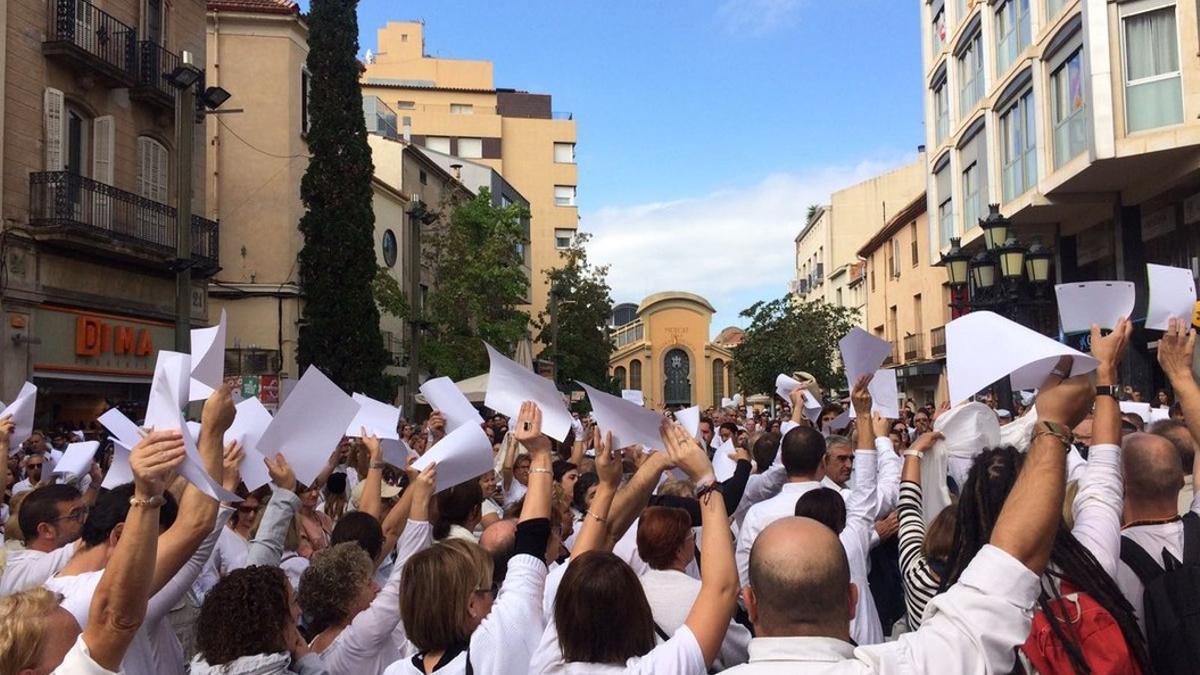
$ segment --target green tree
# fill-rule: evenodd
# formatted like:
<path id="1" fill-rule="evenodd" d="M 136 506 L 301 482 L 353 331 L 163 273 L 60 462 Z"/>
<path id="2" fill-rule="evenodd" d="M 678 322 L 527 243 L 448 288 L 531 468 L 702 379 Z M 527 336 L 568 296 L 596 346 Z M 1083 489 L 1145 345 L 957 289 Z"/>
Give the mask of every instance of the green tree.
<path id="1" fill-rule="evenodd" d="M 456 380 L 480 374 L 488 369 L 488 359 L 482 340 L 510 355 L 518 341 L 528 336 L 530 316 L 516 307 L 527 302 L 529 279 L 523 267 L 523 252 L 528 243 L 525 224 L 530 212 L 522 205 L 495 206 L 489 190 L 483 189 L 477 196 L 452 206 L 448 222 L 440 221 L 432 227 L 424 257 L 433 269 L 434 280 L 423 305 L 409 308 L 424 329 L 418 349 L 421 368 L 435 376 L 448 376 Z"/>
<path id="2" fill-rule="evenodd" d="M 308 168 L 301 182 L 301 196 L 307 210 L 298 225 L 305 241 L 299 255 L 300 279 L 305 301 L 298 345 L 298 362 L 302 369 L 311 364 L 319 367 L 342 388 L 384 398 L 392 394 L 382 373 L 388 362 L 379 327 L 379 313 L 372 294 L 372 283 L 376 273 L 371 181 L 373 169 L 366 133 L 359 82 L 357 0 L 313 0 L 307 19 L 309 29 L 310 123 L 307 140 L 311 155 Z"/>
<path id="3" fill-rule="evenodd" d="M 812 204 L 807 207 L 805 223 L 811 223 L 818 212 L 821 206 L 817 204 Z"/>
<path id="4" fill-rule="evenodd" d="M 612 310 L 611 290 L 607 281 L 608 266 L 593 266 L 589 263 L 585 247 L 591 235 L 579 232 L 565 252 L 562 266 L 546 271 L 556 311 L 556 322 L 552 322 L 549 310 L 542 312 L 538 322 L 538 339 L 544 346 L 539 358 L 557 361 L 559 383 L 569 384 L 578 379 L 592 386 L 616 393 L 614 383 L 608 375 L 608 362 L 613 348 L 606 329 Z"/>
<path id="5" fill-rule="evenodd" d="M 789 295 L 775 300 L 757 302 L 739 315 L 750 320 L 744 341 L 733 349 L 733 367 L 745 393 L 774 392 L 776 375 L 801 370 L 812 374 L 825 389 L 844 388 L 844 375 L 839 356 L 838 342 L 856 324 L 857 311 L 819 301 L 796 304 Z"/>

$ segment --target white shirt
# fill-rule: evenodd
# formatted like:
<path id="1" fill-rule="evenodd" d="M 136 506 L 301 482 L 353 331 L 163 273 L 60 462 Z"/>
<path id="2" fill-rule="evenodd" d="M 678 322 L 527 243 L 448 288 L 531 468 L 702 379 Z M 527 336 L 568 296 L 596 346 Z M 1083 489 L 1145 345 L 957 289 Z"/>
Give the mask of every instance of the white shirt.
<path id="1" fill-rule="evenodd" d="M 41 586 L 68 563 L 77 547 L 74 542 L 48 553 L 27 549 L 8 550 L 7 561 L 0 571 L 0 597 L 10 595 Z"/>
<path id="2" fill-rule="evenodd" d="M 209 591 L 226 575 L 231 571 L 245 566 L 248 547 L 248 542 L 235 531 L 225 526 L 219 534 L 212 554 L 195 583 L 192 590 L 198 601 L 202 603 Z"/>
<path id="3" fill-rule="evenodd" d="M 751 548 L 758 535 L 768 526 L 777 520 L 794 515 L 797 500 L 806 493 L 822 486 L 818 481 L 790 482 L 783 486 L 779 494 L 750 508 L 746 515 L 739 532 L 735 555 L 741 587 L 749 586 L 749 561 Z"/>
<path id="4" fill-rule="evenodd" d="M 988 545 L 983 547 L 953 587 L 930 601 L 921 629 L 900 636 L 897 641 L 857 648 L 841 640 L 820 637 L 758 638 L 752 640 L 749 647 L 750 663 L 727 671 L 730 675 L 761 675 L 783 673 L 842 675 L 874 673 L 893 674 L 920 674 L 991 675 L 1011 672 L 1015 663 L 1015 648 L 1025 642 L 1031 626 L 1032 615 L 1040 589 L 1038 577 L 1003 550 Z"/>
<path id="5" fill-rule="evenodd" d="M 81 634 L 68 652 L 59 666 L 52 671 L 50 675 L 119 675 L 104 668 L 91 659 L 90 652 Z"/>
<path id="6" fill-rule="evenodd" d="M 870 566 L 869 555 L 871 538 L 878 509 L 876 482 L 879 453 L 873 450 L 857 449 L 855 453 L 854 468 L 855 476 L 854 487 L 846 498 L 846 522 L 839 538 L 845 550 L 850 570 L 850 579 L 858 588 L 858 599 L 855 619 L 851 621 L 851 636 L 858 645 L 880 644 L 884 638 L 880 621 L 868 580 Z"/>
<path id="7" fill-rule="evenodd" d="M 522 484 L 515 478 L 513 478 L 505 497 L 505 502 L 507 505 L 511 505 L 523 498 L 527 491 L 527 486 Z"/>
<path id="8" fill-rule="evenodd" d="M 650 569 L 639 578 L 651 609 L 655 623 L 666 635 L 673 635 L 684 625 L 701 588 L 701 582 L 683 572 L 675 570 L 658 570 Z M 746 662 L 748 655 L 747 649 L 751 636 L 747 628 L 731 620 L 719 653 L 713 665 L 714 669 L 723 669 Z"/>
<path id="9" fill-rule="evenodd" d="M 1183 538 L 1183 523 L 1179 521 L 1169 523 L 1126 528 L 1121 534 L 1130 538 L 1144 550 L 1161 566 L 1162 562 L 1162 551 L 1166 550 L 1177 560 L 1182 560 Z M 1114 578 L 1118 587 L 1131 604 L 1141 628 L 1145 632 L 1144 607 L 1144 586 L 1130 567 L 1118 559 Z M 1200 499 L 1194 497 L 1191 510 L 1200 513 Z"/>

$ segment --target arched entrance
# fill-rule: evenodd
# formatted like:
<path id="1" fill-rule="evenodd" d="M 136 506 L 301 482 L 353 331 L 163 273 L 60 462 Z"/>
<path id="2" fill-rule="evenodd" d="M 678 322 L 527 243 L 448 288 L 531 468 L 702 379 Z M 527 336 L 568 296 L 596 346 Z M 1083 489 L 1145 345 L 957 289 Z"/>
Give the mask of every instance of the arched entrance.
<path id="1" fill-rule="evenodd" d="M 686 352 L 680 349 L 671 349 L 664 355 L 664 394 L 663 401 L 666 406 L 676 406 L 689 407 L 691 403 L 690 361 Z"/>

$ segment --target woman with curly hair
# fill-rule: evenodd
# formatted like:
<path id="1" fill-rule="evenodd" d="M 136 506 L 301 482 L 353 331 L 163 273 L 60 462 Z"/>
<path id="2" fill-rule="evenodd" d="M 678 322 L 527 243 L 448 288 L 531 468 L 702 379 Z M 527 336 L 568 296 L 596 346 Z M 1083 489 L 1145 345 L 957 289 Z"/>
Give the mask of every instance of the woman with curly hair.
<path id="1" fill-rule="evenodd" d="M 311 652 L 297 628 L 299 609 L 286 575 L 278 567 L 252 566 L 232 571 L 212 588 L 202 605 L 196 627 L 197 656 L 192 660 L 190 672 L 196 675 L 236 675 L 240 674 L 271 675 L 294 672 L 304 675 L 319 675 L 326 672 L 320 658 Z"/>

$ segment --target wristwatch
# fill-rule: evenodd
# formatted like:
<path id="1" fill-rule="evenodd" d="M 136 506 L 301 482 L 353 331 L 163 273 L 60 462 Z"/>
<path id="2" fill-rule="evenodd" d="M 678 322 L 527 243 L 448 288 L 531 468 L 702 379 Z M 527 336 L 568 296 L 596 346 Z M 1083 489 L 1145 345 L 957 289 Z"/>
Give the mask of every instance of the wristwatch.
<path id="1" fill-rule="evenodd" d="M 1119 400 L 1119 396 L 1120 390 L 1119 385 L 1112 384 L 1110 385 L 1097 385 L 1095 389 L 1095 396 L 1108 396 Z"/>
<path id="2" fill-rule="evenodd" d="M 1044 435 L 1052 436 L 1059 440 L 1068 449 L 1073 445 L 1073 433 L 1063 425 L 1052 421 L 1038 421 L 1035 425 L 1032 437 L 1034 439 Z"/>

